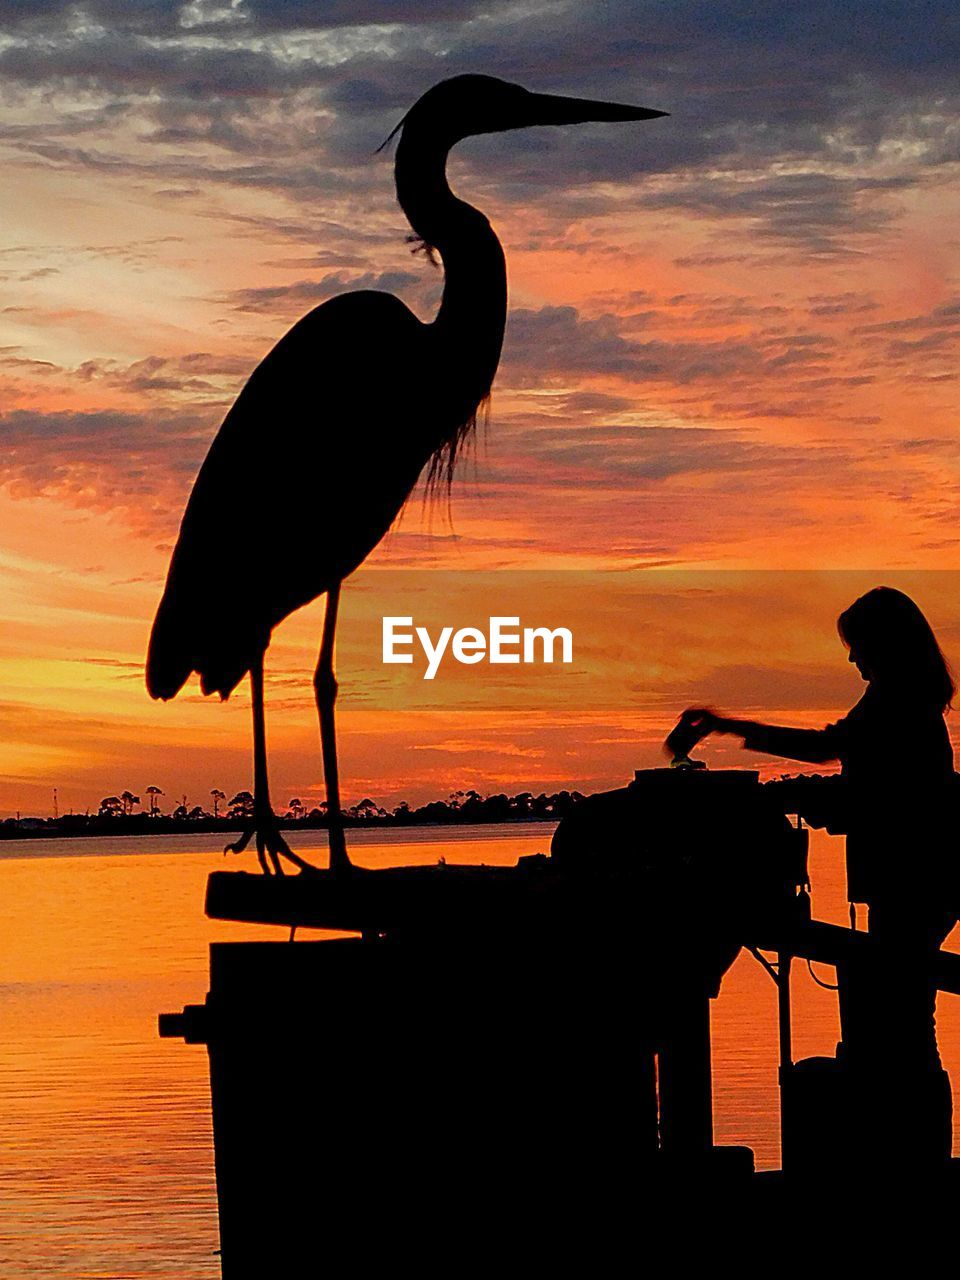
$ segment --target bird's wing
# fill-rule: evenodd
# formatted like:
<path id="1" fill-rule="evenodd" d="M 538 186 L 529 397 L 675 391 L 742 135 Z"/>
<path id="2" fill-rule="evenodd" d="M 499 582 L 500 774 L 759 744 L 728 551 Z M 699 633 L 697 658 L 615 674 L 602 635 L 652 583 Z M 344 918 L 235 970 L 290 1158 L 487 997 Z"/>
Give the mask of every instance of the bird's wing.
<path id="1" fill-rule="evenodd" d="M 171 698 L 194 670 L 199 672 L 204 691 L 228 694 L 268 644 L 271 629 L 284 617 L 351 573 L 383 536 L 404 503 L 437 440 L 428 404 L 427 329 L 400 300 L 386 293 L 357 292 L 331 299 L 296 323 L 253 372 L 215 437 L 190 495 L 152 633 L 147 665 L 147 684 L 153 697 Z"/>

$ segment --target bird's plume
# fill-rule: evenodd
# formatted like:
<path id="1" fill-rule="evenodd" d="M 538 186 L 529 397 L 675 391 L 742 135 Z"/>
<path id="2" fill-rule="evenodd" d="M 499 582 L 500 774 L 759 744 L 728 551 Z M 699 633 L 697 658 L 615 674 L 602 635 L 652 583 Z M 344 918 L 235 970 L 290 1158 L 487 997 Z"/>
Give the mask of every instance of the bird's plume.
<path id="1" fill-rule="evenodd" d="M 437 255 L 438 251 L 436 247 L 420 236 L 415 234 L 406 236 L 406 242 L 410 247 L 411 253 L 415 255 L 421 254 L 426 257 L 434 268 L 439 268 L 441 264 Z"/>
<path id="2" fill-rule="evenodd" d="M 428 465 L 424 497 L 425 502 L 434 505 L 443 498 L 448 506 L 455 472 L 472 450 L 476 439 L 478 423 L 485 434 L 489 418 L 490 397 L 488 393 L 467 418 L 434 450 Z"/>
<path id="3" fill-rule="evenodd" d="M 384 151 L 393 141 L 395 137 L 399 134 L 407 120 L 409 113 L 408 111 L 401 119 L 398 123 L 376 150 L 374 154 L 378 154 Z"/>

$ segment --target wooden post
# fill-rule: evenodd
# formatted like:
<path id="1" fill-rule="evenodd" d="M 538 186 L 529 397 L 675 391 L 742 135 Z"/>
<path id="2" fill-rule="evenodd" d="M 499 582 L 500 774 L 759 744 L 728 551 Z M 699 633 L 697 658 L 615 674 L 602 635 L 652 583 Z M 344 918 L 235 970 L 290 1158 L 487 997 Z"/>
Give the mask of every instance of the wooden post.
<path id="1" fill-rule="evenodd" d="M 659 1051 L 660 1132 L 662 1152 L 672 1163 L 691 1160 L 699 1162 L 713 1147 L 713 1122 L 710 1024 L 710 998 L 702 988 L 692 985 L 684 989 L 678 989 L 667 1016 Z"/>

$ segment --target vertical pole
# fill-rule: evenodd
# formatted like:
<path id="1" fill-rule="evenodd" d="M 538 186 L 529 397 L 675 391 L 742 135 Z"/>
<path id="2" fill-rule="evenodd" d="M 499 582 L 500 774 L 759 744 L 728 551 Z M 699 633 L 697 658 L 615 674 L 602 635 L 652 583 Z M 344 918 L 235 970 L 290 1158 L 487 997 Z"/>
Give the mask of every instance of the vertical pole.
<path id="1" fill-rule="evenodd" d="M 792 1126 L 793 1112 L 791 1108 L 793 1080 L 791 1004 L 790 986 L 792 957 L 789 953 L 779 952 L 777 959 L 778 1022 L 779 1052 L 778 1078 L 780 1099 L 780 1132 L 781 1168 L 786 1172 L 793 1162 L 794 1148 Z"/>
<path id="2" fill-rule="evenodd" d="M 778 997 L 779 1041 L 779 1058 L 781 1085 L 784 1073 L 792 1066 L 792 1038 L 790 981 L 791 975 L 792 955 L 785 953 L 778 953 L 778 975 L 777 979 Z"/>

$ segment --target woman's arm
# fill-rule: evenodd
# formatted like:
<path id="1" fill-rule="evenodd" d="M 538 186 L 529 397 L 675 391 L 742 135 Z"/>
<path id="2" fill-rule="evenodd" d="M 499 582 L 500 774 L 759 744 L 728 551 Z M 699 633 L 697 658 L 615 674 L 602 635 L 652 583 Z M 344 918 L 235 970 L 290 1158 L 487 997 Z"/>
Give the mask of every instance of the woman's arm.
<path id="1" fill-rule="evenodd" d="M 768 725 L 756 722 L 732 720 L 727 722 L 729 729 L 720 728 L 718 732 L 730 732 L 742 736 L 744 748 L 793 760 L 819 764 L 838 760 L 841 754 L 842 734 L 838 732 L 838 726 L 831 725 L 821 729 L 805 729 Z"/>
<path id="2" fill-rule="evenodd" d="M 701 730 L 742 737 L 745 748 L 808 763 L 824 763 L 840 759 L 846 737 L 844 720 L 820 729 L 802 729 L 769 725 L 753 721 L 722 716 L 707 709 L 695 709 L 683 714 L 694 719 Z"/>

